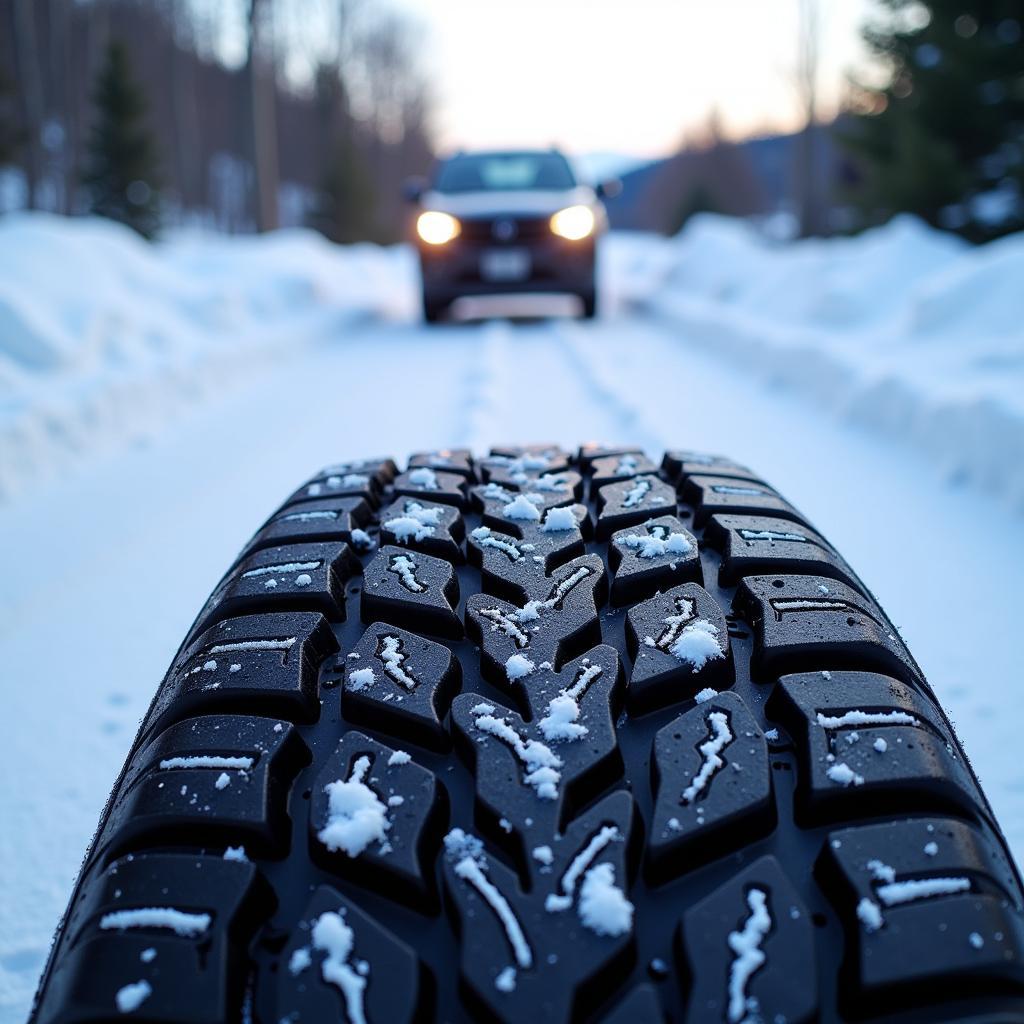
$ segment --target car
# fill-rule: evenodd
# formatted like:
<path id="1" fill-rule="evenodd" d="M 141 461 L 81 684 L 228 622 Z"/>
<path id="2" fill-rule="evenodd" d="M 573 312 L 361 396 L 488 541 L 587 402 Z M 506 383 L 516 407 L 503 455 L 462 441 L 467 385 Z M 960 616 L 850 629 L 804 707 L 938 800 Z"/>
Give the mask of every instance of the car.
<path id="1" fill-rule="evenodd" d="M 583 317 L 594 317 L 597 305 L 595 268 L 598 237 L 607 230 L 607 217 L 602 199 L 617 192 L 617 182 L 607 182 L 593 186 L 583 183 L 562 151 L 550 150 L 459 152 L 439 162 L 429 182 L 414 180 L 406 185 L 406 197 L 419 207 L 412 232 L 421 265 L 423 316 L 428 323 L 441 319 L 454 301 L 459 297 L 516 293 L 568 293 L 580 298 Z"/>

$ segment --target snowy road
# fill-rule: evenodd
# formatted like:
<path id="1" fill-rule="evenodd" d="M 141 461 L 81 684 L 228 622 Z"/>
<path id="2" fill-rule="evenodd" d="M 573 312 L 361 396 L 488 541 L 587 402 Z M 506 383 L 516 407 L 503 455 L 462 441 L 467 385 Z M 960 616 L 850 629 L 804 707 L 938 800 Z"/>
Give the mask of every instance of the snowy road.
<path id="1" fill-rule="evenodd" d="M 1024 854 L 1024 772 L 1015 753 L 1020 743 L 1016 596 L 1010 589 L 1011 567 L 1024 565 L 1024 537 L 1019 517 L 983 494 L 950 488 L 930 464 L 761 382 L 734 361 L 700 349 L 701 336 L 625 309 L 593 323 L 554 319 L 525 323 L 498 321 L 425 330 L 409 321 L 371 322 L 304 340 L 292 357 L 256 369 L 145 445 L 108 454 L 0 510 L 6 565 L 0 581 L 0 635 L 5 681 L 5 741 L 0 750 L 0 879 L 0 1021 L 22 1021 L 51 936 L 105 797 L 143 711 L 192 617 L 241 544 L 300 479 L 332 461 L 447 445 L 487 446 L 513 440 L 550 440 L 572 447 L 582 439 L 638 442 L 657 455 L 668 445 L 723 451 L 759 469 L 841 549 L 890 612 L 951 713 L 1019 858 Z"/>

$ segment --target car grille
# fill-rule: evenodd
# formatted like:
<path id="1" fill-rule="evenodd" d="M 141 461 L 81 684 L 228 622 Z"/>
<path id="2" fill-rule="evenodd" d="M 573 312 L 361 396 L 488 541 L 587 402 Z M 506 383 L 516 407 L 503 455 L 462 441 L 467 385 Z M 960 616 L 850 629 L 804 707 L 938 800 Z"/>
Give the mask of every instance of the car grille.
<path id="1" fill-rule="evenodd" d="M 550 237 L 549 217 L 532 217 L 500 216 L 491 218 L 467 220 L 462 220 L 462 238 L 467 241 L 494 244 L 507 244 L 514 245 Z"/>

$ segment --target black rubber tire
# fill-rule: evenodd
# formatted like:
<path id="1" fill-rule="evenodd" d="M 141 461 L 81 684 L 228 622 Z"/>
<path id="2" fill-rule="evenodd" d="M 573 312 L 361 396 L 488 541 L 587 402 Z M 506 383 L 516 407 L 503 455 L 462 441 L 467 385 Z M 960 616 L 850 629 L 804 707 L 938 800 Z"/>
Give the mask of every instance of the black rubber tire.
<path id="1" fill-rule="evenodd" d="M 1024 1020 L 1024 935 L 1019 876 L 949 722 L 895 630 L 851 568 L 788 502 L 750 471 L 724 458 L 669 451 L 658 466 L 635 450 L 587 447 L 573 457 L 551 447 L 500 449 L 476 463 L 461 450 L 416 455 L 403 474 L 386 458 L 327 469 L 296 491 L 253 538 L 202 610 L 156 695 L 103 816 L 51 954 L 32 1019 L 42 1023 L 122 1019 L 185 1023 L 454 1020 L 603 1021 Z"/>

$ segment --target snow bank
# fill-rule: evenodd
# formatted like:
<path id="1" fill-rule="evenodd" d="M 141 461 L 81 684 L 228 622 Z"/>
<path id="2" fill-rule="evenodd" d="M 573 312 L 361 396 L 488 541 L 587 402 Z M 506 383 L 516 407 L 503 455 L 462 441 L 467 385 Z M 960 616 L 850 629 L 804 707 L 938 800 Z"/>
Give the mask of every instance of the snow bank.
<path id="1" fill-rule="evenodd" d="M 854 238 L 803 241 L 781 245 L 766 241 L 746 222 L 701 214 L 667 245 L 640 265 L 663 267 L 660 283 L 641 301 L 678 323 L 681 341 L 724 356 L 780 385 L 798 390 L 859 424 L 915 444 L 937 459 L 951 478 L 998 492 L 1024 508 L 1024 285 L 1024 236 L 1013 236 L 977 249 L 906 216 Z"/>
<path id="2" fill-rule="evenodd" d="M 301 345 L 330 340 L 357 316 L 409 314 L 412 297 L 410 256 L 403 250 L 363 246 L 339 249 L 309 231 L 285 231 L 261 239 L 179 234 L 152 246 L 117 224 L 99 219 L 69 220 L 42 214 L 19 214 L 0 218 L 0 498 L 7 497 L 35 479 L 54 475 L 86 453 L 113 443 L 147 441 L 173 415 L 237 381 L 255 365 L 286 357 Z"/>

